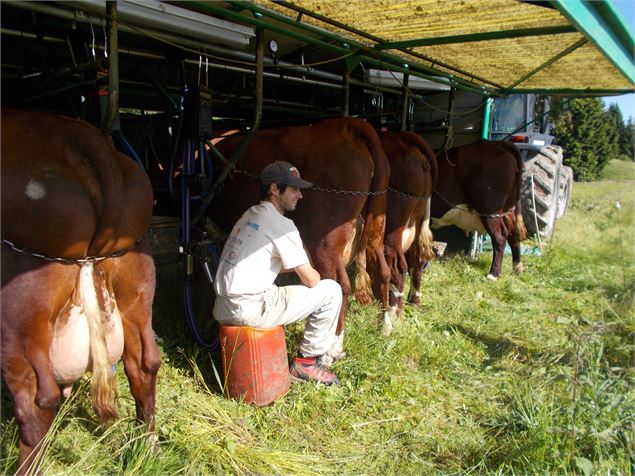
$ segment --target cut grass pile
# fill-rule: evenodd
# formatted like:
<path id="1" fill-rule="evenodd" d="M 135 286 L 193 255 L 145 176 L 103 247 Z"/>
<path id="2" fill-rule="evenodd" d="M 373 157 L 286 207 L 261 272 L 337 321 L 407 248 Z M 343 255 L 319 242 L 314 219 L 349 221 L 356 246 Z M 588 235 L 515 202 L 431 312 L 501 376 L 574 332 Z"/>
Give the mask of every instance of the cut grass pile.
<path id="1" fill-rule="evenodd" d="M 485 279 L 491 257 L 488 253 L 471 264 L 463 255 L 432 263 L 424 275 L 422 306 L 406 305 L 403 317 L 389 338 L 381 337 L 377 308 L 351 303 L 345 340 L 348 357 L 334 366 L 343 384 L 334 390 L 315 385 L 295 385 L 284 398 L 259 409 L 222 397 L 213 369 L 220 361 L 192 344 L 185 328 L 177 281 L 159 287 L 155 308 L 155 329 L 160 337 L 163 362 L 159 377 L 157 400 L 158 442 L 155 446 L 134 420 L 134 404 L 120 363 L 117 368 L 120 413 L 122 418 L 107 430 L 98 426 L 90 406 L 86 382 L 76 385 L 73 398 L 64 404 L 64 418 L 56 420 L 44 473 L 97 474 L 491 474 L 633 474 L 635 403 L 633 394 L 635 235 L 635 163 L 611 163 L 607 177 L 619 166 L 618 178 L 592 183 L 575 183 L 569 211 L 557 224 L 555 237 L 540 256 L 525 256 L 526 274 L 511 275 L 511 258 L 506 257 L 503 277 L 493 283 Z M 17 432 L 6 390 L 3 394 L 0 468 L 6 474 L 15 470 Z M 288 353 L 294 353 L 302 333 L 302 325 L 287 328 Z M 170 273 L 158 270 L 163 279 Z"/>

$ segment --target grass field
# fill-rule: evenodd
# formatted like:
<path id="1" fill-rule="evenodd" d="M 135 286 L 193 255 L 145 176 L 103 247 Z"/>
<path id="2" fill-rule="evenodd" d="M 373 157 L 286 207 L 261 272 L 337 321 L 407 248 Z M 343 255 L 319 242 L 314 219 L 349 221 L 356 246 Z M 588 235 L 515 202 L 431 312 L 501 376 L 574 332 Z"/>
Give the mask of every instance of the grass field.
<path id="1" fill-rule="evenodd" d="M 160 451 L 153 452 L 147 437 L 134 421 L 134 404 L 120 363 L 118 369 L 120 420 L 109 428 L 99 428 L 89 403 L 86 380 L 76 385 L 72 397 L 62 405 L 63 418 L 57 418 L 44 466 L 45 474 L 376 474 L 632 474 L 635 450 L 634 342 L 635 210 L 635 163 L 612 161 L 602 182 L 575 183 L 568 213 L 557 223 L 555 237 L 540 256 L 525 256 L 526 274 L 511 275 L 511 257 L 506 257 L 503 277 L 494 283 L 484 279 L 492 256 L 484 254 L 474 263 L 461 256 L 433 263 L 424 275 L 422 306 L 408 306 L 390 338 L 381 338 L 377 309 L 352 303 L 344 344 L 349 356 L 334 366 L 343 383 L 335 390 L 313 385 L 294 385 L 287 396 L 260 409 L 222 397 L 213 368 L 219 360 L 193 345 L 184 326 L 178 286 L 164 282 L 158 289 L 154 318 L 163 358 L 158 384 L 157 423 Z M 5 474 L 15 471 L 17 432 L 8 398 L 3 391 L 0 466 Z M 289 327 L 286 338 L 290 353 L 296 350 L 302 327 Z"/>

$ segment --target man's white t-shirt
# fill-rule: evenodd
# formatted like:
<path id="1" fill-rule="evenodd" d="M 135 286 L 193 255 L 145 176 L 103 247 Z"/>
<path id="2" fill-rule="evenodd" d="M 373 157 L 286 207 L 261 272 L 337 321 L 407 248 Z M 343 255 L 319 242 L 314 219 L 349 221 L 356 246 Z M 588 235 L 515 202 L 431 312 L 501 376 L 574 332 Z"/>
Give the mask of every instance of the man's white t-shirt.
<path id="1" fill-rule="evenodd" d="M 298 231 L 294 223 L 277 210 L 271 202 L 263 201 L 248 209 L 235 224 L 224 246 L 217 271 L 214 287 L 217 297 L 217 303 L 214 310 L 215 316 L 219 321 L 227 321 L 233 318 L 247 315 L 256 315 L 262 312 L 266 291 L 271 288 L 277 276 L 282 269 L 291 269 L 309 262 Z"/>

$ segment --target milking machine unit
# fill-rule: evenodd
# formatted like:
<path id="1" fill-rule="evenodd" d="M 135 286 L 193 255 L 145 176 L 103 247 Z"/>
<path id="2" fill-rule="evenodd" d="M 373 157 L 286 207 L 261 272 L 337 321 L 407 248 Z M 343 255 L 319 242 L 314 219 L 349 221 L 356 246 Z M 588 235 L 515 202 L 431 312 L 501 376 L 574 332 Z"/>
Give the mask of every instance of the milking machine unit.
<path id="1" fill-rule="evenodd" d="M 256 34 L 256 58 L 254 102 L 255 107 L 253 124 L 248 129 L 249 131 L 230 158 L 226 159 L 215 149 L 214 153 L 226 163 L 214 178 L 211 158 L 206 146 L 213 147 L 209 140 L 212 135 L 212 98 L 211 91 L 201 85 L 185 88 L 182 98 L 182 103 L 175 143 L 182 156 L 181 185 L 181 204 L 182 224 L 181 251 L 183 255 L 185 268 L 184 291 L 184 302 L 187 323 L 196 341 L 208 350 L 216 350 L 219 345 L 218 335 L 208 340 L 203 337 L 195 315 L 193 295 L 196 273 L 201 267 L 206 279 L 205 293 L 209 296 L 213 294 L 212 284 L 220 253 L 217 247 L 210 239 L 205 229 L 205 212 L 214 196 L 221 188 L 225 179 L 248 147 L 260 126 L 262 116 L 264 48 L 264 30 L 259 29 Z M 176 176 L 175 165 L 178 161 L 175 152 L 172 156 L 169 177 Z M 204 317 L 207 323 L 213 321 L 211 308 Z M 170 187 L 172 191 L 172 183 L 170 179 Z"/>
<path id="2" fill-rule="evenodd" d="M 212 134 L 212 108 L 211 91 L 202 85 L 185 87 L 177 140 L 182 157 L 181 184 L 181 208 L 182 222 L 180 251 L 183 255 L 184 263 L 184 285 L 183 292 L 186 320 L 192 334 L 198 344 L 209 350 L 215 350 L 218 346 L 218 335 L 206 339 L 203 335 L 196 317 L 196 311 L 193 301 L 193 289 L 195 282 L 195 268 L 201 268 L 205 278 L 205 292 L 211 296 L 215 270 L 219 255 L 216 245 L 209 240 L 206 231 L 195 227 L 196 223 L 192 221 L 192 209 L 194 205 L 200 204 L 210 188 L 213 178 L 213 169 L 211 160 L 204 143 L 209 140 Z M 212 320 L 211 309 L 204 319 Z"/>

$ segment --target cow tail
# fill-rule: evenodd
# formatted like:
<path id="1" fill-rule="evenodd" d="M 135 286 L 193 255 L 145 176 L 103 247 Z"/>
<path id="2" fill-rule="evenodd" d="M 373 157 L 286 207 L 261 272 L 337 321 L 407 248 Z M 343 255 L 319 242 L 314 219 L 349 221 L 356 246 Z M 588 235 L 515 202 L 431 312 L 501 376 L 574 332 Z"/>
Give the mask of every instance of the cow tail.
<path id="1" fill-rule="evenodd" d="M 367 304 L 371 302 L 371 280 L 366 268 L 366 248 L 362 237 L 358 250 L 355 262 L 356 264 L 355 287 L 355 296 L 358 302 L 363 304 Z"/>
<path id="2" fill-rule="evenodd" d="M 369 200 L 367 200 L 364 208 L 361 212 L 363 215 L 361 235 L 358 246 L 355 261 L 355 297 L 357 301 L 363 304 L 369 304 L 372 300 L 371 294 L 372 282 L 367 270 L 367 246 L 369 239 L 369 231 L 370 225 L 367 220 L 368 216 L 367 210 L 369 207 Z"/>
<path id="3" fill-rule="evenodd" d="M 435 256 L 433 248 L 433 234 L 429 226 L 430 222 L 431 212 L 430 213 L 432 197 L 429 197 L 425 200 L 426 204 L 426 211 L 421 225 L 421 229 L 419 235 L 418 245 L 421 258 L 426 261 L 432 260 Z"/>
<path id="4" fill-rule="evenodd" d="M 525 224 L 523 219 L 521 202 L 519 199 L 516 204 L 515 212 L 516 216 L 515 225 L 513 232 L 515 236 L 515 238 L 521 241 L 525 240 L 527 236 L 527 232 Z"/>
<path id="5" fill-rule="evenodd" d="M 118 417 L 115 409 L 113 400 L 114 380 L 107 348 L 105 330 L 103 324 L 102 312 L 98 302 L 95 286 L 92 262 L 87 262 L 81 265 L 80 274 L 80 294 L 81 300 L 89 328 L 90 350 L 90 356 L 92 364 L 91 394 L 93 408 L 103 423 Z"/>
<path id="6" fill-rule="evenodd" d="M 367 123 L 363 123 L 362 134 L 368 150 L 373 170 L 373 175 L 371 181 L 371 194 L 367 200 L 364 212 L 364 224 L 357 257 L 357 273 L 355 279 L 355 294 L 358 301 L 363 304 L 369 304 L 372 300 L 372 281 L 367 270 L 367 252 L 371 239 L 378 239 L 383 244 L 385 228 L 386 198 L 390 172 L 388 162 L 376 132 Z M 389 278 L 389 271 L 382 251 L 376 258 L 375 269 L 371 270 L 374 274 L 374 279 L 381 280 L 384 273 L 387 282 Z M 371 238 L 371 233 L 375 233 L 378 235 Z"/>
<path id="7" fill-rule="evenodd" d="M 428 162 L 430 169 L 431 180 L 430 189 L 430 195 L 426 200 L 426 209 L 423 222 L 421 227 L 420 242 L 421 257 L 427 261 L 431 260 L 436 256 L 433 249 L 433 234 L 430 228 L 431 211 L 432 195 L 436 189 L 438 182 L 438 161 L 435 152 L 425 140 L 421 137 L 421 147 Z"/>
<path id="8" fill-rule="evenodd" d="M 523 220 L 521 200 L 521 189 L 523 181 L 524 164 L 517 148 L 513 146 L 514 150 L 514 154 L 517 164 L 517 175 L 516 180 L 517 184 L 516 189 L 515 225 L 513 231 L 514 237 L 520 241 L 526 240 L 527 235 L 527 231 Z"/>

